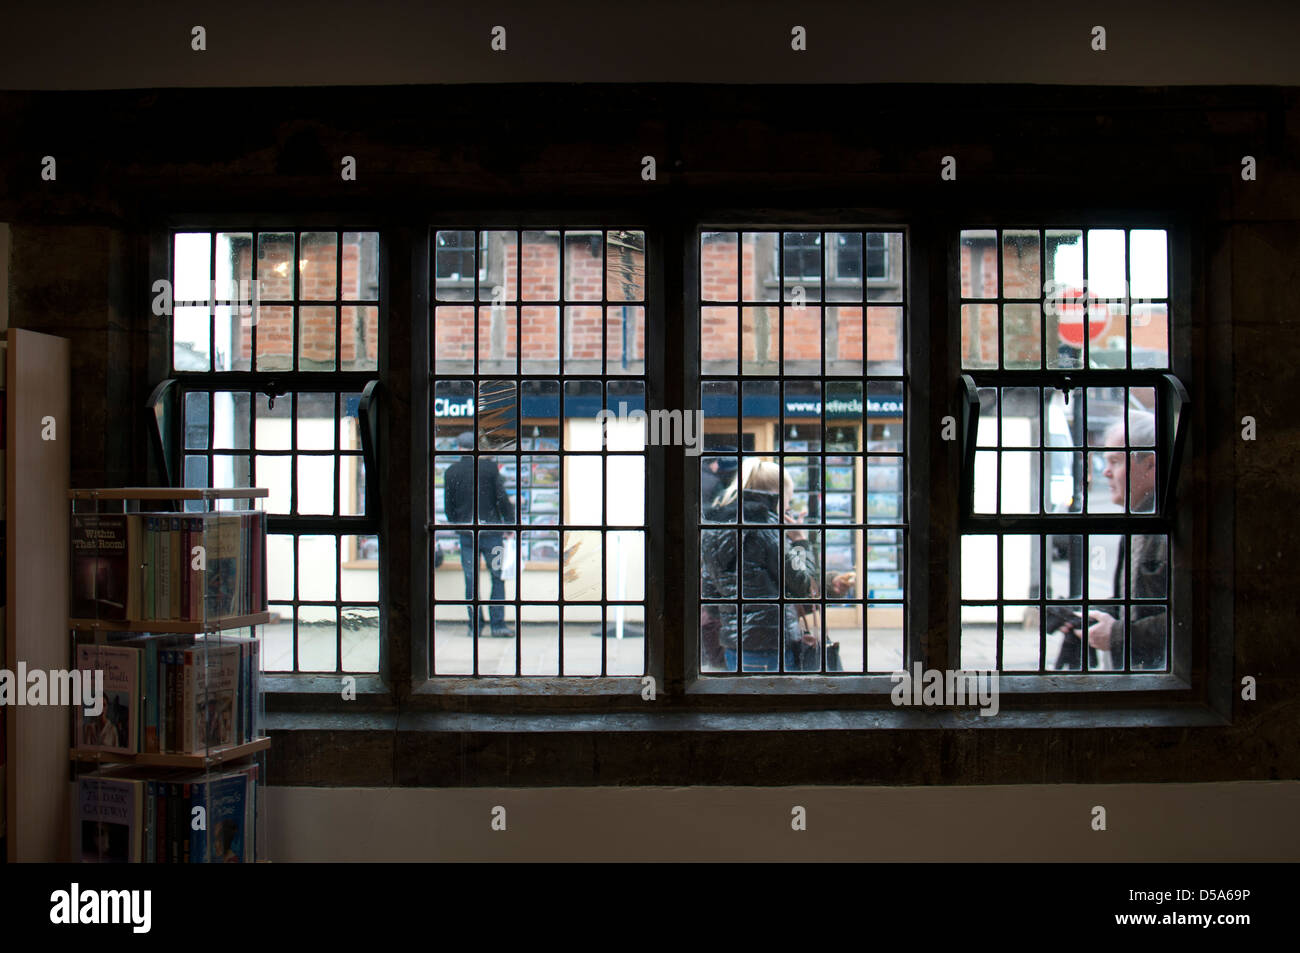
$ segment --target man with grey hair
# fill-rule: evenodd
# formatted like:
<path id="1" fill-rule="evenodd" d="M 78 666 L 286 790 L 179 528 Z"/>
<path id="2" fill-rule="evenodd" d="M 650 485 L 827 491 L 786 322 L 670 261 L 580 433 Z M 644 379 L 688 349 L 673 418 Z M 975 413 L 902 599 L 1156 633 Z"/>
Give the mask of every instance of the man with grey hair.
<path id="1" fill-rule="evenodd" d="M 1086 640 L 1091 649 L 1110 652 L 1111 669 L 1124 669 L 1126 648 L 1131 670 L 1163 669 L 1166 665 L 1167 608 L 1164 604 L 1132 604 L 1126 617 L 1123 607 L 1091 608 Z M 1149 450 L 1125 450 L 1125 428 L 1122 419 L 1105 432 L 1105 476 L 1109 482 L 1111 501 L 1123 510 L 1128 499 L 1133 499 L 1129 512 L 1139 514 L 1156 512 L 1157 469 L 1155 449 L 1155 418 L 1147 412 L 1129 412 L 1128 447 L 1153 448 Z M 1168 599 L 1168 538 L 1164 535 L 1136 534 L 1121 538 L 1115 566 L 1113 597 L 1119 599 Z M 1060 630 L 1083 640 L 1083 626 L 1067 623 Z M 1069 652 L 1068 644 L 1062 647 L 1062 657 L 1079 656 Z"/>

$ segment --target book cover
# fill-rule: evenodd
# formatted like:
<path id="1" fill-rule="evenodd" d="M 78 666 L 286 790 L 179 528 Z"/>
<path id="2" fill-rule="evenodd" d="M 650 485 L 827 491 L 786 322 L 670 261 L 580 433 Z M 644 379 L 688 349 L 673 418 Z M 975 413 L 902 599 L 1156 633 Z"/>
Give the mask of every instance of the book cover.
<path id="1" fill-rule="evenodd" d="M 251 832 L 249 828 L 250 778 L 247 770 L 243 769 L 216 777 L 199 787 L 199 802 L 207 808 L 207 831 L 194 832 L 196 841 L 192 846 L 192 858 L 198 863 L 246 863 L 246 851 Z"/>
<path id="2" fill-rule="evenodd" d="M 241 647 L 237 644 L 219 643 L 213 640 L 186 650 L 186 719 L 190 729 L 185 739 L 187 751 L 200 752 L 206 749 L 236 744 L 237 704 L 239 692 Z"/>
<path id="3" fill-rule="evenodd" d="M 71 551 L 72 573 L 70 600 L 73 617 L 94 619 L 123 620 L 127 619 L 127 594 L 129 585 L 127 516 L 123 515 L 74 513 L 72 517 Z"/>
<path id="4" fill-rule="evenodd" d="M 141 855 L 141 841 L 144 804 L 144 782 L 134 779 L 88 776 L 78 779 L 77 818 L 82 861 L 96 863 L 118 863 L 139 862 Z"/>
<path id="5" fill-rule="evenodd" d="M 207 568 L 205 594 L 206 617 L 208 621 L 237 614 L 240 571 L 239 514 L 222 514 L 209 515 L 206 530 Z"/>
<path id="6" fill-rule="evenodd" d="M 77 666 L 82 672 L 83 680 L 96 671 L 103 671 L 103 695 L 101 709 L 97 715 L 87 715 L 83 706 L 74 708 L 77 746 L 86 749 L 120 753 L 135 753 L 140 709 L 140 689 L 139 678 L 140 650 L 129 646 L 111 645 L 78 645 L 77 650 Z"/>

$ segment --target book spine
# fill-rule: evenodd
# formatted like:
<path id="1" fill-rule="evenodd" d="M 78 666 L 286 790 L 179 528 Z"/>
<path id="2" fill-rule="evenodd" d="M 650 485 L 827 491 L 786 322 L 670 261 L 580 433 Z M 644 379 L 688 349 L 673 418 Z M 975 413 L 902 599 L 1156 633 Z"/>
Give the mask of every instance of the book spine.
<path id="1" fill-rule="evenodd" d="M 182 797 L 181 786 L 176 782 L 170 782 L 168 786 L 168 818 L 167 822 L 168 834 L 167 850 L 169 863 L 179 863 L 181 855 L 179 839 L 180 821 L 180 813 Z"/>
<path id="2" fill-rule="evenodd" d="M 189 815 L 193 816 L 194 808 L 199 807 L 203 808 L 205 818 L 205 822 L 198 831 L 191 829 L 190 836 L 187 841 L 188 863 L 206 863 L 206 847 L 207 833 L 212 823 L 212 818 L 208 815 L 207 806 L 207 781 L 200 781 L 191 783 L 191 804 Z"/>
<path id="3" fill-rule="evenodd" d="M 167 797 L 169 785 L 160 780 L 156 785 L 155 826 L 155 846 L 154 863 L 167 863 L 166 843 L 167 825 Z"/>
<path id="4" fill-rule="evenodd" d="M 182 544 L 181 563 L 181 596 L 180 619 L 190 620 L 191 602 L 191 564 L 192 556 L 191 529 L 190 520 L 184 516 L 181 521 L 182 526 L 181 535 Z"/>
<path id="5" fill-rule="evenodd" d="M 193 815 L 194 795 L 194 783 L 184 783 L 182 787 L 182 816 L 186 823 L 178 833 L 181 854 L 180 863 L 191 863 L 192 832 L 189 830 L 192 825 L 188 822 Z"/>
<path id="6" fill-rule="evenodd" d="M 195 666 L 194 664 L 196 649 L 188 649 L 183 652 L 183 661 L 181 671 L 181 710 L 180 714 L 181 740 L 180 750 L 186 753 L 193 753 L 198 750 L 194 745 L 194 721 L 193 717 L 194 695 L 193 683 Z"/>
<path id="7" fill-rule="evenodd" d="M 145 840 L 145 849 L 142 860 L 145 863 L 153 863 L 155 859 L 156 837 L 155 811 L 156 807 L 156 782 L 149 779 L 146 783 L 147 794 L 146 799 L 145 826 L 146 833 Z"/>
<path id="8" fill-rule="evenodd" d="M 171 559 L 171 571 L 169 615 L 170 619 L 181 619 L 182 575 L 181 568 L 185 561 L 183 552 L 181 548 L 181 517 L 171 517 L 169 533 L 171 543 L 170 547 Z"/>
<path id="9" fill-rule="evenodd" d="M 164 516 L 156 519 L 158 551 L 158 562 L 156 576 L 155 619 L 168 619 L 170 615 L 171 581 L 171 553 L 170 520 Z"/>
<path id="10" fill-rule="evenodd" d="M 159 721 L 160 701 L 158 689 L 158 657 L 159 649 L 156 639 L 145 642 L 145 694 L 146 706 L 145 729 L 145 745 L 143 751 L 156 754 L 159 750 Z"/>

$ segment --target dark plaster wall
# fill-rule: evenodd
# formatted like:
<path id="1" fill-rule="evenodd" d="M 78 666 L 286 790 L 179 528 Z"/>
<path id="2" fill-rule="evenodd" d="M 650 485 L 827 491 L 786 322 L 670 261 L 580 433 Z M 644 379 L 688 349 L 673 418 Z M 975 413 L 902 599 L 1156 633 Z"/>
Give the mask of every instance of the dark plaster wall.
<path id="1" fill-rule="evenodd" d="M 393 687 L 348 706 L 330 702 L 331 685 L 314 698 L 276 697 L 271 782 L 282 784 L 552 785 L 581 784 L 1006 783 L 1260 779 L 1300 777 L 1300 656 L 1295 633 L 1300 440 L 1293 410 L 1298 346 L 1294 294 L 1300 263 L 1300 92 L 1293 88 L 818 87 L 554 86 L 190 90 L 83 93 L 0 93 L 0 220 L 12 223 L 10 324 L 70 336 L 74 359 L 73 481 L 83 486 L 151 481 L 142 403 L 165 369 L 165 326 L 151 314 L 149 241 L 165 218 L 271 215 L 394 229 L 384 349 L 387 670 Z M 420 544 L 410 509 L 412 362 L 419 302 L 406 263 L 421 228 L 442 211 L 615 208 L 659 222 L 706 208 L 765 207 L 898 210 L 934 228 L 1009 211 L 1171 209 L 1191 234 L 1189 304 L 1196 425 L 1181 501 L 1188 514 L 1195 615 L 1193 688 L 1175 697 L 1061 706 L 1049 722 L 1020 710 L 987 726 L 949 714 L 905 724 L 863 709 L 837 722 L 824 702 L 746 706 L 787 709 L 753 729 L 678 696 L 680 665 L 668 666 L 665 695 L 651 717 L 636 700 L 606 700 L 613 719 L 564 699 L 526 705 L 507 699 L 413 698 L 408 686 Z M 946 582 L 939 577 L 927 595 L 930 636 L 950 621 Z M 1259 678 L 1259 700 L 1243 703 L 1232 685 L 1246 673 Z M 934 375 L 933 405 L 949 406 L 956 383 Z M 1242 442 L 1239 421 L 1247 413 L 1258 419 L 1259 440 Z M 680 346 L 680 308 L 668 307 L 669 347 Z M 1258 161 L 1258 182 L 1241 182 L 1240 160 L 1249 153 Z M 659 181 L 640 181 L 640 158 L 658 157 Z M 958 181 L 939 182 L 943 155 L 958 157 Z M 341 156 L 357 157 L 357 182 L 339 180 Z M 43 155 L 58 157 L 57 182 L 39 179 Z M 951 525 L 952 509 L 935 509 L 935 534 Z M 941 548 L 930 552 L 936 578 L 950 565 Z M 934 447 L 930 466 L 951 466 L 948 448 Z M 670 647 L 682 637 L 672 613 L 666 619 Z M 932 366 L 942 372 L 946 344 L 937 339 Z"/>

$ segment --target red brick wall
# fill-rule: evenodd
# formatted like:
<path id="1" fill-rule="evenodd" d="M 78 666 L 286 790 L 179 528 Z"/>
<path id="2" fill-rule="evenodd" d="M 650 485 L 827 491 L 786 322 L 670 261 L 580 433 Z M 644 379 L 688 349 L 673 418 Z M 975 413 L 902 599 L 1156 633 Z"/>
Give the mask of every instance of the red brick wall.
<path id="1" fill-rule="evenodd" d="M 518 269 L 523 288 L 516 294 L 516 252 L 513 242 L 503 243 L 501 272 L 493 259 L 493 280 L 505 287 L 505 302 L 501 317 L 505 324 L 505 351 L 493 354 L 491 333 L 492 307 L 479 306 L 479 358 L 514 358 L 517 339 L 520 356 L 525 360 L 558 360 L 559 314 L 555 306 L 530 305 L 526 302 L 559 299 L 559 242 L 553 238 L 544 241 L 524 241 Z M 600 302 L 603 290 L 604 254 L 592 254 L 585 243 L 571 243 L 565 266 L 565 300 L 571 302 L 598 302 L 594 304 L 569 304 L 563 308 L 565 324 L 565 360 L 600 360 L 603 322 L 606 339 L 606 356 L 612 363 L 622 360 L 623 306 L 610 306 L 602 319 Z M 435 312 L 435 352 L 439 359 L 456 360 L 468 358 L 473 352 L 473 306 L 439 305 Z M 629 317 L 636 319 L 633 360 L 644 357 L 645 327 L 643 306 L 628 306 Z M 491 288 L 483 290 L 483 297 L 491 297 Z"/>
<path id="2" fill-rule="evenodd" d="M 346 306 L 337 316 L 333 305 L 323 304 L 335 298 L 335 268 L 337 253 L 334 235 L 321 242 L 306 236 L 298 257 L 300 299 L 323 302 L 319 305 L 303 305 L 299 312 L 299 352 L 303 367 L 335 364 L 335 322 L 341 318 L 340 357 L 342 368 L 354 367 L 361 360 L 374 367 L 378 357 L 378 306 Z M 257 317 L 258 363 L 287 368 L 292 360 L 292 311 L 289 307 L 262 306 Z M 265 262 L 259 269 L 259 291 L 261 300 L 291 300 L 294 288 L 289 267 L 282 276 L 276 272 L 273 263 Z M 342 257 L 342 299 L 356 299 L 360 293 L 360 246 L 354 242 L 345 242 Z M 243 319 L 235 339 L 235 367 L 248 360 L 252 345 L 252 321 Z M 241 275 L 251 274 L 251 246 L 243 245 L 240 250 L 234 273 Z"/>

